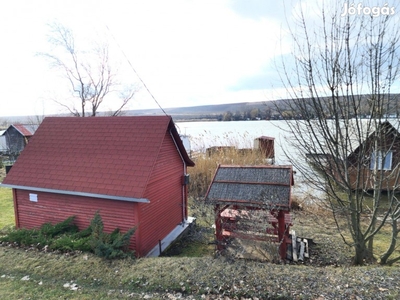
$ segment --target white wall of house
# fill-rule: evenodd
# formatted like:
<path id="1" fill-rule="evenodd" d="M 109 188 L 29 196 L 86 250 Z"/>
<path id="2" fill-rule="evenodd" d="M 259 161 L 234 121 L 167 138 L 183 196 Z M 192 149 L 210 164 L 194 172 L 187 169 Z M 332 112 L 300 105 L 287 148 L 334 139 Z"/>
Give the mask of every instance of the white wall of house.
<path id="1" fill-rule="evenodd" d="M 5 153 L 7 151 L 7 147 L 6 138 L 3 134 L 5 131 L 0 131 L 0 154 L 3 153 Z"/>

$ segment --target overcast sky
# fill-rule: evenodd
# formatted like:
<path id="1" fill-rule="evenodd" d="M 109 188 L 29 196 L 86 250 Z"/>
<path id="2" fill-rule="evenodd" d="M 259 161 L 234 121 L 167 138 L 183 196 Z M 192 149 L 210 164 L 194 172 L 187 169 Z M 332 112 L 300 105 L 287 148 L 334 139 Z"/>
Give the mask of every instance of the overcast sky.
<path id="1" fill-rule="evenodd" d="M 82 0 L 78 1 L 52 0 L 18 0 L 2 2 L 0 10 L 0 34 L 1 42 L 0 57 L 1 75 L 0 116 L 53 114 L 65 111 L 51 99 L 62 101 L 70 96 L 60 92 L 67 84 L 43 57 L 37 56 L 38 52 L 52 52 L 52 47 L 48 42 L 49 24 L 57 22 L 73 30 L 79 49 L 88 51 L 92 42 L 101 40 L 109 43 L 115 68 L 127 83 L 136 84 L 141 87 L 131 104 L 129 109 L 157 108 L 155 103 L 130 66 L 129 62 L 163 108 L 171 107 L 240 102 L 264 101 L 279 98 L 281 94 L 281 83 L 274 64 L 276 60 L 290 52 L 285 40 L 285 11 L 283 1 L 261 0 L 112 0 Z M 285 1 L 286 12 L 290 11 L 296 1 Z M 100 109 L 108 109 L 106 105 Z"/>

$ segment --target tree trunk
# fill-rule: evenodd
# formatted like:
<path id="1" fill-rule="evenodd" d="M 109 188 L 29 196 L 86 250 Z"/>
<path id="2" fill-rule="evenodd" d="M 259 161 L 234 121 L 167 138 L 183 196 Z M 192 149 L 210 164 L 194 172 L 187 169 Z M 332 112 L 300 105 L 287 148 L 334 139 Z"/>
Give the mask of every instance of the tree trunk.
<path id="1" fill-rule="evenodd" d="M 353 264 L 356 265 L 362 265 L 366 262 L 374 262 L 375 260 L 373 254 L 373 248 L 368 247 L 373 246 L 373 242 L 371 242 L 371 236 L 367 242 L 365 233 L 362 230 L 360 216 L 357 210 L 352 209 L 353 213 L 351 213 L 351 224 L 353 232 L 354 249 L 355 249 Z"/>
<path id="2" fill-rule="evenodd" d="M 383 265 L 387 264 L 389 258 L 394 251 L 396 247 L 397 238 L 398 234 L 397 224 L 397 220 L 398 219 L 394 218 L 392 220 L 391 226 L 392 224 L 392 231 L 390 245 L 385 253 L 381 255 L 380 260 L 380 264 Z"/>
<path id="3" fill-rule="evenodd" d="M 359 265 L 357 266 L 364 265 L 366 261 L 367 262 L 371 263 L 376 262 L 376 261 L 372 254 L 368 249 L 365 244 L 357 244 L 355 247 L 355 254 L 353 262 L 354 265 Z"/>

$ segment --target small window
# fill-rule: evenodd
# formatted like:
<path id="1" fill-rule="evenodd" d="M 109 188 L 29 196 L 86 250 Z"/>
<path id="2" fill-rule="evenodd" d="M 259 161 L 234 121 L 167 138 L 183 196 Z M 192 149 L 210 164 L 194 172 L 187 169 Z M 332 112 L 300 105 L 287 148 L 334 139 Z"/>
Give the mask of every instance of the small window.
<path id="1" fill-rule="evenodd" d="M 38 200 L 38 196 L 39 195 L 35 194 L 30 193 L 29 196 L 29 200 L 33 202 L 37 202 Z"/>
<path id="2" fill-rule="evenodd" d="M 374 151 L 371 156 L 370 170 L 374 170 L 375 168 L 375 161 L 377 164 L 377 168 L 375 169 L 382 170 L 391 170 L 392 168 L 392 151 L 389 151 L 385 153 L 382 151 Z"/>

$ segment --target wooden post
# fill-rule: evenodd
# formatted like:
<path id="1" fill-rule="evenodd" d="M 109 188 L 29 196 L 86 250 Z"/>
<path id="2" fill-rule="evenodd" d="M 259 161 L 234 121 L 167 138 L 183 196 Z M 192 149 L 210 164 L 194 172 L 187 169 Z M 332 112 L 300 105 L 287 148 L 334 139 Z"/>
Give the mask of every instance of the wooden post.
<path id="1" fill-rule="evenodd" d="M 279 210 L 277 220 L 278 218 L 278 235 L 279 249 L 279 253 L 282 260 L 285 260 L 286 258 L 287 247 L 286 240 L 286 234 L 285 215 L 286 211 Z"/>
<path id="2" fill-rule="evenodd" d="M 223 248 L 224 248 L 222 244 L 223 240 L 222 230 L 221 217 L 221 211 L 220 206 L 221 205 L 217 204 L 215 206 L 215 233 L 217 248 L 218 251 L 223 250 Z"/>
<path id="3" fill-rule="evenodd" d="M 292 258 L 294 262 L 297 262 L 298 261 L 297 250 L 297 241 L 296 243 L 297 239 L 296 236 L 295 231 L 292 231 Z"/>
<path id="4" fill-rule="evenodd" d="M 302 261 L 304 260 L 305 246 L 305 244 L 302 240 L 300 243 L 300 247 L 299 260 Z"/>

